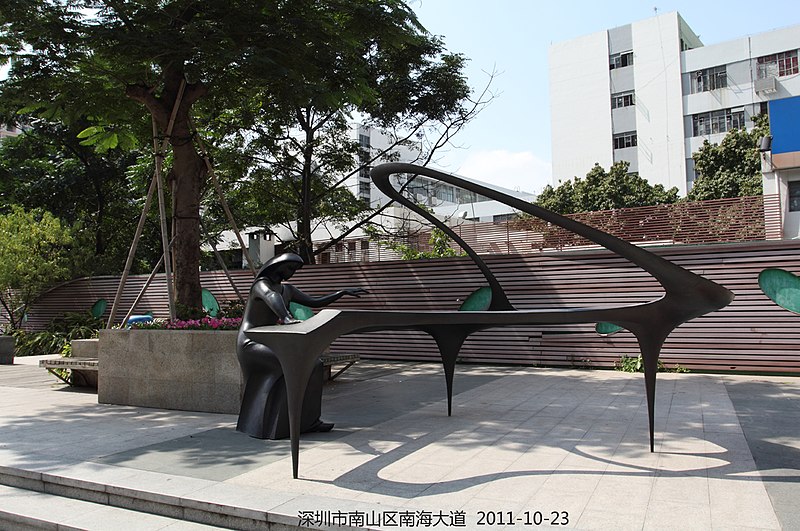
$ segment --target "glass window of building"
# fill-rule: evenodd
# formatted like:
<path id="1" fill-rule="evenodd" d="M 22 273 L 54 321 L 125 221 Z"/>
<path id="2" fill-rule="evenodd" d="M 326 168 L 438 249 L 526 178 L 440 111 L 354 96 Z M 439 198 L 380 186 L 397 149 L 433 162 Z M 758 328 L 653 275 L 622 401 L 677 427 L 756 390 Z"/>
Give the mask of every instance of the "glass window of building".
<path id="1" fill-rule="evenodd" d="M 611 105 L 612 109 L 620 108 L 635 105 L 635 100 L 634 91 L 628 91 L 612 94 L 611 99 Z"/>
<path id="2" fill-rule="evenodd" d="M 800 181 L 792 181 L 788 183 L 788 193 L 789 211 L 794 212 L 800 212 Z"/>
<path id="3" fill-rule="evenodd" d="M 732 130 L 745 127 L 745 120 L 744 109 L 727 109 L 696 114 L 692 116 L 693 122 L 693 136 L 704 136 L 713 134 L 724 133 Z"/>
<path id="4" fill-rule="evenodd" d="M 633 52 L 631 51 L 626 52 L 614 54 L 609 57 L 609 65 L 611 70 L 625 67 L 633 65 Z"/>
<path id="5" fill-rule="evenodd" d="M 508 214 L 501 214 L 493 216 L 493 223 L 499 223 L 511 221 L 516 219 L 520 216 L 514 213 L 510 213 Z"/>
<path id="6" fill-rule="evenodd" d="M 792 50 L 784 52 L 760 57 L 757 60 L 757 78 L 762 79 L 770 77 L 781 77 L 791 75 L 796 75 L 800 70 L 798 67 L 798 50 Z"/>
<path id="7" fill-rule="evenodd" d="M 370 181 L 359 181 L 359 198 L 368 202 L 371 198 L 370 195 Z"/>
<path id="8" fill-rule="evenodd" d="M 637 146 L 637 134 L 634 130 L 633 132 L 628 132 L 616 134 L 613 137 L 613 150 L 628 148 Z"/>
<path id="9" fill-rule="evenodd" d="M 727 87 L 727 76 L 726 65 L 696 71 L 691 74 L 691 93 L 697 93 L 714 90 Z"/>

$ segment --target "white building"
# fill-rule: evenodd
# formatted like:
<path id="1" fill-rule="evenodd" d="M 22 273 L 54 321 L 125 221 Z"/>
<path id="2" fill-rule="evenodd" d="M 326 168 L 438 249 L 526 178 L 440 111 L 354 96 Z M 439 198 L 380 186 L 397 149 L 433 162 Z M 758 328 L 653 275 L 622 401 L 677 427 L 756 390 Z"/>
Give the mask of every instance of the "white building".
<path id="1" fill-rule="evenodd" d="M 404 192 L 410 199 L 431 209 L 442 218 L 458 217 L 473 221 L 499 221 L 507 219 L 515 214 L 512 208 L 469 191 L 422 176 L 416 177 L 411 183 L 406 185 L 409 176 L 398 175 L 393 183 L 398 190 L 405 185 Z M 362 160 L 367 161 L 375 159 L 372 164 L 363 168 L 345 183 L 352 193 L 366 202 L 374 209 L 387 203 L 391 200 L 374 186 L 369 176 L 370 167 L 389 161 L 416 163 L 421 163 L 421 156 L 417 145 L 411 142 L 396 146 L 392 138 L 378 130 L 364 125 L 355 125 L 352 131 L 362 150 Z M 527 192 L 512 190 L 478 180 L 460 177 L 464 179 L 494 190 L 531 202 L 535 199 L 535 195 Z M 386 153 L 379 158 L 375 157 L 380 153 Z"/>
<path id="2" fill-rule="evenodd" d="M 0 124 L 0 140 L 7 137 L 13 137 L 17 136 L 22 133 L 21 129 L 15 126 L 11 125 Z"/>
<path id="3" fill-rule="evenodd" d="M 800 94 L 800 77 L 798 73 L 798 50 L 800 46 L 800 26 L 785 28 L 705 47 L 676 11 L 553 45 L 549 52 L 553 173 L 554 183 L 584 176 L 596 162 L 607 168 L 616 161 L 630 161 L 630 171 L 637 172 L 651 183 L 677 187 L 685 195 L 696 177 L 691 156 L 707 140 L 718 144 L 730 129 L 737 127 L 751 128 L 753 116 L 767 111 L 767 101 Z"/>

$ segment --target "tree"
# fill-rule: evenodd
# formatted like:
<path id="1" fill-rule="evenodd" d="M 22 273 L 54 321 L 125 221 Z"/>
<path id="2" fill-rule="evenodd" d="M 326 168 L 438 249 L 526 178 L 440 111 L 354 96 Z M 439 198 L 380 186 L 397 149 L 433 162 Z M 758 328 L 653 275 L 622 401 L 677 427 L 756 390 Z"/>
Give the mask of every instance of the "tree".
<path id="1" fill-rule="evenodd" d="M 13 331 L 20 327 L 28 307 L 45 289 L 68 277 L 70 273 L 70 265 L 76 252 L 71 246 L 73 239 L 70 229 L 62 225 L 60 221 L 51 214 L 42 210 L 26 211 L 19 207 L 13 207 L 8 214 L 0 215 L 0 305 L 8 320 L 9 326 Z"/>
<path id="2" fill-rule="evenodd" d="M 75 274 L 116 274 L 122 269 L 141 208 L 146 181 L 133 170 L 141 153 L 114 148 L 99 154 L 93 146 L 83 146 L 77 135 L 87 127 L 87 122 L 81 121 L 69 126 L 40 119 L 30 121 L 24 133 L 19 136 L 5 139 L 0 145 L 0 213 L 10 211 L 11 205 L 20 205 L 26 209 L 43 208 L 70 226 L 78 224 L 83 227 L 76 244 L 95 251 L 85 254 L 88 263 Z M 161 254 L 158 222 L 155 218 L 147 227 L 139 255 L 142 259 L 135 266 L 135 272 L 150 271 Z"/>
<path id="3" fill-rule="evenodd" d="M 635 173 L 628 173 L 629 163 L 624 160 L 613 164 L 607 173 L 598 163 L 589 171 L 584 179 L 576 177 L 571 181 L 562 182 L 556 189 L 548 185 L 537 198 L 536 205 L 561 214 L 565 214 L 674 203 L 678 201 L 678 190 L 674 187 L 666 190 L 662 184 L 652 185 Z"/>
<path id="4" fill-rule="evenodd" d="M 754 118 L 754 128 L 750 131 L 743 129 L 734 129 L 728 132 L 720 144 L 712 144 L 706 139 L 701 148 L 692 155 L 698 176 L 686 197 L 690 200 L 695 201 L 757 195 L 763 194 L 760 154 L 759 147 L 761 138 L 769 134 L 768 115 L 759 115 Z"/>
<path id="5" fill-rule="evenodd" d="M 312 236 L 315 226 L 329 223 L 352 226 L 367 206 L 341 186 L 349 177 L 368 170 L 371 165 L 391 158 L 395 149 L 404 147 L 416 154 L 417 162 L 425 162 L 488 103 L 488 86 L 475 101 L 470 99 L 470 89 L 462 72 L 466 60 L 460 55 L 446 52 L 442 41 L 422 31 L 406 32 L 402 42 L 386 47 L 382 36 L 364 33 L 346 54 L 331 49 L 327 42 L 310 41 L 306 48 L 309 68 L 303 72 L 300 82 L 270 85 L 257 100 L 271 99 L 276 105 L 266 108 L 255 105 L 235 126 L 248 128 L 224 139 L 231 152 L 246 157 L 239 173 L 248 176 L 237 183 L 238 198 L 251 224 L 270 225 L 281 224 L 291 229 L 295 238 L 291 246 L 308 263 L 315 262 Z M 351 115 L 357 111 L 361 120 L 378 129 L 390 140 L 389 145 L 379 150 L 350 139 Z M 267 198 L 280 198 L 280 204 L 270 204 Z M 383 44 L 371 51 L 375 41 Z"/>
<path id="6" fill-rule="evenodd" d="M 342 90 L 313 92 L 323 96 L 314 109 L 344 108 L 349 104 L 357 108 L 394 110 L 395 98 L 402 102 L 403 88 L 382 92 L 381 82 L 388 69 L 400 64 L 402 48 L 425 33 L 406 4 L 400 0 L 294 0 L 290 2 L 267 0 L 220 1 L 168 0 L 162 2 L 118 0 L 7 0 L 0 15 L 2 55 L 15 59 L 9 78 L 0 85 L 0 98 L 26 104 L 22 110 L 65 121 L 91 115 L 96 125 L 86 140 L 104 148 L 113 147 L 136 131 L 141 136 L 144 109 L 159 137 L 169 140 L 173 160 L 168 172 L 173 195 L 176 300 L 182 307 L 200 307 L 200 224 L 199 211 L 207 167 L 193 140 L 192 112 L 211 118 L 247 119 L 247 111 L 254 109 L 284 111 L 283 97 L 296 91 L 306 96 L 319 78 L 321 90 L 341 86 Z M 305 195 L 309 195 L 310 181 L 299 184 Z"/>

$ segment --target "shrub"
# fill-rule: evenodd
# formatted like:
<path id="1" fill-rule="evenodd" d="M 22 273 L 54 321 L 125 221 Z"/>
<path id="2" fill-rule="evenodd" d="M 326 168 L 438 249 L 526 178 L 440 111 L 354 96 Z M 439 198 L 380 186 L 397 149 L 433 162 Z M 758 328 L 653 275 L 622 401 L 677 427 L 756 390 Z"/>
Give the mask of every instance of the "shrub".
<path id="1" fill-rule="evenodd" d="M 57 353 L 64 355 L 69 352 L 69 343 L 74 339 L 86 339 L 97 337 L 97 331 L 103 327 L 102 319 L 94 317 L 88 312 L 70 312 L 59 318 L 53 320 L 45 331 L 31 333 L 16 329 L 13 334 L 16 339 L 15 355 L 20 356 L 47 355 Z"/>
<path id="2" fill-rule="evenodd" d="M 644 363 L 641 355 L 635 358 L 623 355 L 615 364 L 615 370 L 632 373 L 639 372 L 644 372 Z M 659 358 L 657 372 L 665 372 L 688 373 L 689 370 L 679 365 L 675 365 L 675 367 L 671 369 L 667 368 Z"/>
<path id="3" fill-rule="evenodd" d="M 229 318 L 237 318 L 241 319 L 244 315 L 245 303 L 244 301 L 237 299 L 226 301 L 218 312 L 217 317 L 222 318 L 222 317 Z"/>

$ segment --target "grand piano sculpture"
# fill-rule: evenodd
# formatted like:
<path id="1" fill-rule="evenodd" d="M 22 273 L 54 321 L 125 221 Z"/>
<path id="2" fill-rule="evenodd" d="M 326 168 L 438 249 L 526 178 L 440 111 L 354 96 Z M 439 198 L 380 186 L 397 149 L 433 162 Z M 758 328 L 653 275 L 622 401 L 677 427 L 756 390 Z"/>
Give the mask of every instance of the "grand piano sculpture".
<path id="1" fill-rule="evenodd" d="M 733 300 L 733 294 L 725 288 L 645 250 L 606 233 L 513 197 L 442 172 L 406 163 L 388 163 L 373 168 L 371 176 L 377 187 L 385 194 L 428 220 L 461 246 L 482 272 L 491 290 L 491 302 L 487 311 L 468 312 L 450 311 L 393 311 L 324 309 L 310 319 L 296 324 L 257 327 L 245 332 L 249 338 L 270 348 L 279 361 L 286 380 L 293 477 L 298 478 L 300 419 L 307 383 L 318 358 L 335 339 L 345 334 L 394 330 L 420 330 L 432 336 L 439 349 L 445 373 L 449 416 L 452 410 L 452 386 L 457 355 L 466 338 L 477 331 L 499 326 L 588 323 L 609 322 L 629 330 L 637 338 L 643 360 L 649 420 L 650 450 L 654 451 L 654 411 L 656 376 L 659 353 L 668 335 L 682 323 L 725 306 Z M 607 307 L 516 310 L 508 299 L 500 284 L 483 260 L 455 233 L 432 215 L 407 199 L 391 186 L 389 177 L 394 174 L 422 175 L 472 191 L 559 226 L 596 243 L 631 261 L 652 275 L 664 289 L 664 295 L 653 301 L 625 306 Z"/>

